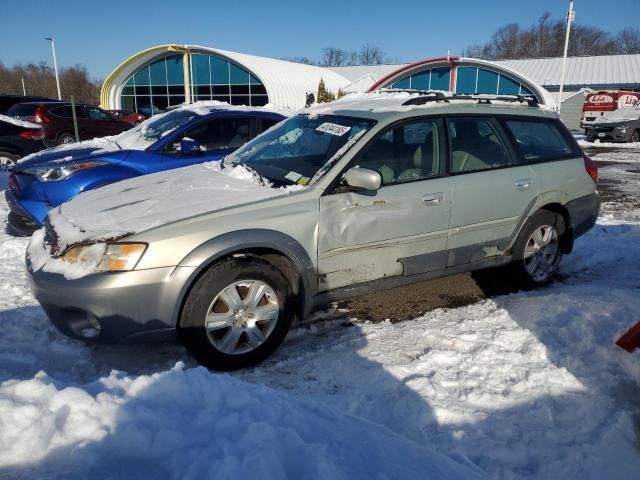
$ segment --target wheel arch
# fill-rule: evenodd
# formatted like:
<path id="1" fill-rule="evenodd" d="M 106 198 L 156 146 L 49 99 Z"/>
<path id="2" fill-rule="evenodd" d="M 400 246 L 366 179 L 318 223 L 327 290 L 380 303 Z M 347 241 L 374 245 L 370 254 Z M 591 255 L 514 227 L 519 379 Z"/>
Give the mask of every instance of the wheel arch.
<path id="1" fill-rule="evenodd" d="M 211 267 L 229 258 L 242 256 L 259 258 L 268 262 L 281 271 L 290 282 L 294 294 L 298 302 L 296 312 L 300 318 L 304 317 L 311 306 L 311 297 L 316 294 L 315 281 L 315 267 L 307 252 L 299 242 L 286 234 L 271 230 L 251 229 L 242 231 L 228 233 L 207 241 L 194 249 L 181 261 L 179 266 L 197 267 L 193 274 L 188 278 L 181 292 L 174 315 L 176 327 L 179 326 L 181 314 L 186 300 L 195 282 Z"/>

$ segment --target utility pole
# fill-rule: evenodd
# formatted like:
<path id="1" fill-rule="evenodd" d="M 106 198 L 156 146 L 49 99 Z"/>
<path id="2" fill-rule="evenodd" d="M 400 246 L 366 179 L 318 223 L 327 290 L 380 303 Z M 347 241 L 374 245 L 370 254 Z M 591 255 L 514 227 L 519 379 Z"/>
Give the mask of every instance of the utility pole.
<path id="1" fill-rule="evenodd" d="M 575 11 L 573 7 L 573 0 L 570 0 L 569 10 L 567 16 L 567 24 L 565 40 L 563 59 L 562 58 L 561 76 L 558 102 L 557 107 L 557 111 L 560 112 L 562 104 L 563 91 L 564 87 L 565 74 L 566 64 L 570 34 L 571 23 L 575 20 Z"/>
<path id="2" fill-rule="evenodd" d="M 21 77 L 22 87 L 23 91 L 23 95 L 26 96 L 26 89 L 25 84 L 24 77 Z"/>
<path id="3" fill-rule="evenodd" d="M 54 38 L 52 37 L 47 37 L 44 39 L 50 41 L 52 50 L 53 61 L 57 88 L 58 100 L 62 100 L 61 95 L 60 85 L 58 72 L 56 55 Z"/>

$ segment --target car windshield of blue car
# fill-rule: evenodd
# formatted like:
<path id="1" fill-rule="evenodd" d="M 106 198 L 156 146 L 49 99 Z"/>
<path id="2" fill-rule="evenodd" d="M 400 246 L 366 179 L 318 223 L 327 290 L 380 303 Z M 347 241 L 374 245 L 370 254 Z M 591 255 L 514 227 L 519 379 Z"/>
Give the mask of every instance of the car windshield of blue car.
<path id="1" fill-rule="evenodd" d="M 366 119 L 331 115 L 297 115 L 277 125 L 248 143 L 225 159 L 224 165 L 244 165 L 270 181 L 276 186 L 293 185 L 291 184 L 307 185 L 321 169 L 325 173 L 327 163 L 333 160 L 347 149 L 365 132 L 371 128 L 375 121 Z"/>
<path id="2" fill-rule="evenodd" d="M 198 115 L 194 112 L 189 110 L 176 110 L 153 117 L 143 122 L 134 128 L 122 133 L 113 139 L 119 147 L 123 149 L 145 149 L 159 139 L 167 135 L 177 128 L 189 122 Z"/>

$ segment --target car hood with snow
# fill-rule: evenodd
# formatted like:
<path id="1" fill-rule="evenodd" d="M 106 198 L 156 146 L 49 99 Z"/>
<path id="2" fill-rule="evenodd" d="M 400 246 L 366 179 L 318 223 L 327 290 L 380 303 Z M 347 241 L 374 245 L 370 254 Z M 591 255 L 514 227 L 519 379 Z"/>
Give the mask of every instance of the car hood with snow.
<path id="1" fill-rule="evenodd" d="M 608 113 L 602 116 L 597 118 L 594 123 L 597 124 L 609 124 L 633 121 L 636 121 L 640 119 L 640 105 L 632 107 L 619 109 Z"/>
<path id="2" fill-rule="evenodd" d="M 19 160 L 15 168 L 18 171 L 22 171 L 32 168 L 46 168 L 61 167 L 67 164 L 76 163 L 80 161 L 86 161 L 107 160 L 111 162 L 117 162 L 122 160 L 129 152 L 129 150 L 122 150 L 112 141 L 107 138 L 99 138 L 77 143 L 62 145 L 35 153 Z"/>
<path id="3" fill-rule="evenodd" d="M 220 162 L 212 162 L 135 178 L 103 187 L 83 194 L 57 208 L 50 213 L 48 221 L 58 235 L 60 249 L 75 243 L 116 239 L 198 215 L 286 194 L 289 190 L 272 188 L 263 184 L 255 174 L 243 167 L 223 167 Z"/>

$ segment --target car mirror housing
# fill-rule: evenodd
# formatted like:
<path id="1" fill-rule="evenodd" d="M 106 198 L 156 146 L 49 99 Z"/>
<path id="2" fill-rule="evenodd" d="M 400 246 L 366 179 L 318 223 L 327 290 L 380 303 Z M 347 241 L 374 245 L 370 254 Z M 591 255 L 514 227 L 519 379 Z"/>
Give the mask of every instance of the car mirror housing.
<path id="1" fill-rule="evenodd" d="M 382 178 L 379 172 L 365 168 L 355 167 L 350 169 L 345 173 L 344 178 L 347 185 L 353 188 L 373 191 L 378 190 L 381 186 Z"/>
<path id="2" fill-rule="evenodd" d="M 203 150 L 202 146 L 196 141 L 188 138 L 184 138 L 180 140 L 177 150 L 184 154 L 192 154 L 201 153 Z"/>

